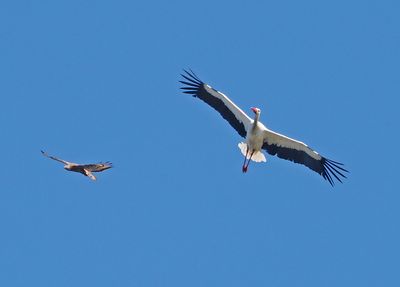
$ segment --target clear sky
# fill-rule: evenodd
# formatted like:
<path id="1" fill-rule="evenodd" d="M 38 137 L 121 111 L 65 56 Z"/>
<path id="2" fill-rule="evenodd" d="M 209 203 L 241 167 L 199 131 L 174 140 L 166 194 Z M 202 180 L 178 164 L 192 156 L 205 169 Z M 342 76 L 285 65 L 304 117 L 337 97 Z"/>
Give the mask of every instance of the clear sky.
<path id="1" fill-rule="evenodd" d="M 400 250 L 398 168 L 400 85 L 400 1 L 309 1 L 154 1 L 48 0 L 44 1 L 0 1 L 0 115 L 2 162 L 0 166 L 0 286 L 231 286 L 400 286 L 399 269 Z M 261 120 L 271 129 L 303 141 L 328 158 L 344 163 L 351 172 L 345 183 L 332 187 L 317 174 L 302 166 L 268 156 L 267 163 L 250 165 L 248 174 L 241 173 L 242 156 L 237 146 L 241 138 L 217 113 L 201 101 L 181 93 L 178 81 L 183 68 L 192 68 L 201 79 L 226 94 L 248 113 L 253 105 L 262 109 Z M 112 161 L 116 167 L 99 174 L 94 183 L 81 175 L 63 170 L 62 165 L 40 155 L 41 149 L 67 160 L 78 162 Z"/>

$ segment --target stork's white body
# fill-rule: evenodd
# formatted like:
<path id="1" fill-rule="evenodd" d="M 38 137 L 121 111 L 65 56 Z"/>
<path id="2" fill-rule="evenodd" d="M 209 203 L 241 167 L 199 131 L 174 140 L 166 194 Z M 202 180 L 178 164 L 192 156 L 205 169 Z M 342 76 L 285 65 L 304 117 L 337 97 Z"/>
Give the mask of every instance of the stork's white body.
<path id="1" fill-rule="evenodd" d="M 266 127 L 262 123 L 253 121 L 252 125 L 247 129 L 246 140 L 245 144 L 242 142 L 238 144 L 238 146 L 244 156 L 248 159 L 257 162 L 266 162 L 266 158 L 262 151 L 262 146 L 263 146 Z"/>
<path id="2" fill-rule="evenodd" d="M 261 123 L 257 121 L 254 125 L 254 123 L 247 133 L 246 138 L 246 142 L 248 146 L 248 148 L 252 151 L 261 151 L 262 147 L 264 143 L 264 139 L 265 135 L 264 131 L 266 130 L 266 127 Z"/>

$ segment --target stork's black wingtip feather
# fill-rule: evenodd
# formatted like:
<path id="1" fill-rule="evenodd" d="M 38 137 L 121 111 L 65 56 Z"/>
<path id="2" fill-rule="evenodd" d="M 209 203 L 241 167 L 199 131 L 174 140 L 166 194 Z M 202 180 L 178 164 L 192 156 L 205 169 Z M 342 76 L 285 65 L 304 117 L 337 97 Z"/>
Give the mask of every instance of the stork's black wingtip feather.
<path id="1" fill-rule="evenodd" d="M 187 70 L 183 69 L 184 73 L 180 75 L 184 78 L 183 79 L 178 81 L 185 86 L 179 88 L 186 94 L 190 94 L 196 97 L 200 90 L 203 84 L 204 84 L 191 69 Z"/>
<path id="2" fill-rule="evenodd" d="M 181 74 L 181 76 L 189 80 L 194 81 L 199 84 L 203 84 L 203 80 L 202 82 L 199 77 L 194 73 L 192 69 L 189 68 L 188 70 L 184 69 L 182 70 L 186 73 L 185 74 Z"/>
<path id="3" fill-rule="evenodd" d="M 191 73 L 197 80 L 201 82 L 201 81 L 194 71 L 193 70 L 189 68 L 189 69 Z"/>
<path id="4" fill-rule="evenodd" d="M 191 77 L 195 78 L 196 79 L 196 77 L 194 75 L 194 74 L 190 68 L 189 70 L 183 69 L 184 72 Z"/>
<path id="5" fill-rule="evenodd" d="M 347 179 L 347 176 L 343 173 L 349 173 L 349 171 L 344 168 L 344 164 L 335 161 L 322 157 L 321 163 L 322 162 L 323 169 L 321 174 L 325 180 L 326 180 L 330 183 L 333 188 L 334 186 L 334 177 L 338 182 L 343 183 L 342 179 L 344 178 Z"/>

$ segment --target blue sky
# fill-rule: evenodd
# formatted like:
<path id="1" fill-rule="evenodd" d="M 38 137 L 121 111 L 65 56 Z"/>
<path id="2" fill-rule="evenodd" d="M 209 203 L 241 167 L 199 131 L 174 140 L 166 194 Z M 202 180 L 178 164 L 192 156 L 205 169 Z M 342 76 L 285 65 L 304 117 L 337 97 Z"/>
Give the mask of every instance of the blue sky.
<path id="1" fill-rule="evenodd" d="M 373 286 L 399 286 L 399 193 L 396 189 L 398 173 L 399 117 L 400 28 L 399 1 L 210 1 L 67 1 L 3 1 L 0 5 L 0 117 L 2 154 L 0 204 L 0 286 Z M 252 105 L 262 109 L 261 120 L 272 129 L 305 142 L 325 156 L 344 163 L 351 172 L 344 184 L 333 188 L 318 175 L 304 167 L 269 156 L 266 164 L 251 164 L 247 174 L 241 174 L 242 157 L 238 148 L 239 136 L 217 113 L 202 102 L 180 92 L 178 81 L 183 68 L 192 68 L 201 79 L 226 94 L 247 112 Z M 62 165 L 41 156 L 41 149 L 67 160 L 78 162 L 113 161 L 115 168 L 100 174 L 96 183 L 80 175 L 63 171 Z"/>

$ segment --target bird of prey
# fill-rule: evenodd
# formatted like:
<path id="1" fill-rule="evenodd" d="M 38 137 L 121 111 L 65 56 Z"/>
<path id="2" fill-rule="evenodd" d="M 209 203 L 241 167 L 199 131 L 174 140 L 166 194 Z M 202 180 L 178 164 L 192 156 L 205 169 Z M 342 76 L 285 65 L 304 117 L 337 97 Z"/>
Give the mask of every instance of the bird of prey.
<path id="1" fill-rule="evenodd" d="M 334 179 L 342 183 L 342 178 L 346 178 L 345 174 L 347 170 L 343 168 L 343 164 L 326 158 L 321 155 L 309 147 L 304 143 L 273 131 L 269 129 L 259 120 L 261 111 L 259 108 L 250 108 L 254 114 L 254 119 L 251 118 L 243 111 L 231 100 L 227 96 L 213 88 L 199 79 L 192 71 L 185 71 L 185 73 L 180 75 L 184 78 L 180 82 L 186 86 L 181 87 L 184 92 L 200 99 L 219 112 L 224 119 L 228 121 L 233 128 L 238 132 L 240 136 L 246 139 L 246 143 L 242 142 L 238 144 L 241 151 L 244 156 L 244 162 L 242 168 L 242 172 L 246 173 L 251 159 L 256 162 L 263 162 L 267 161 L 262 151 L 263 150 L 272 155 L 276 155 L 280 158 L 304 165 L 321 175 L 325 179 L 332 185 L 334 185 Z"/>
<path id="2" fill-rule="evenodd" d="M 112 163 L 110 162 L 99 163 L 91 164 L 79 164 L 66 161 L 53 156 L 48 155 L 45 151 L 41 151 L 42 154 L 47 157 L 56 161 L 60 162 L 64 164 L 64 169 L 80 173 L 88 177 L 93 180 L 96 180 L 96 178 L 93 174 L 93 172 L 100 172 L 108 169 L 112 167 Z"/>

